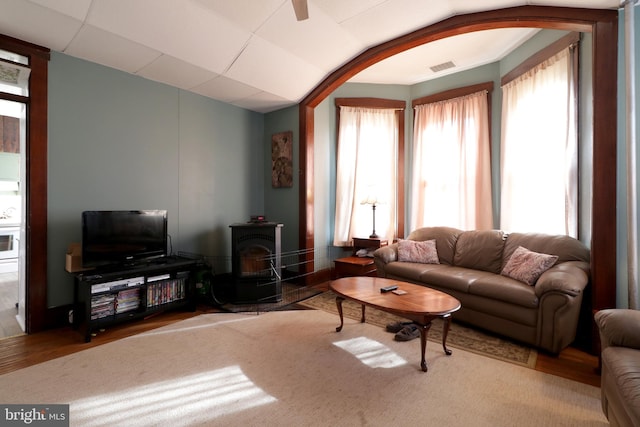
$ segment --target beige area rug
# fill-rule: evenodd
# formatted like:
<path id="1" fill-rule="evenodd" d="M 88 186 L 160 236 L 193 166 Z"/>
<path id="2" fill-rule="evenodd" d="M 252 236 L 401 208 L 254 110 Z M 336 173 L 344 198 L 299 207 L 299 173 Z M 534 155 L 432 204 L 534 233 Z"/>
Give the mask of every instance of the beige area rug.
<path id="1" fill-rule="evenodd" d="M 336 316 L 320 310 L 294 310 L 259 314 L 218 313 L 205 314 L 145 333 L 93 348 L 0 376 L 0 403 L 70 403 L 70 425 L 75 426 L 434 426 L 608 426 L 601 409 L 598 388 L 457 349 L 447 357 L 439 346 L 427 346 L 428 373 L 420 371 L 419 341 L 396 342 L 382 329 L 370 324 L 347 320 L 342 332 L 335 332 Z"/>
<path id="2" fill-rule="evenodd" d="M 509 340 L 461 325 L 453 321 L 447 339 L 447 347 L 460 348 L 479 354 L 528 367 L 534 368 L 536 363 L 537 351 L 530 347 L 518 344 Z M 299 303 L 304 306 L 329 312 L 338 315 L 334 294 L 328 291 Z M 384 328 L 388 323 L 407 320 L 394 315 L 367 306 L 365 313 L 365 321 Z M 348 318 L 359 321 L 361 317 L 361 305 L 345 299 L 343 303 L 343 315 Z M 438 319 L 433 322 L 428 334 L 428 340 L 442 344 L 443 321 Z M 336 320 L 339 324 L 339 316 Z"/>

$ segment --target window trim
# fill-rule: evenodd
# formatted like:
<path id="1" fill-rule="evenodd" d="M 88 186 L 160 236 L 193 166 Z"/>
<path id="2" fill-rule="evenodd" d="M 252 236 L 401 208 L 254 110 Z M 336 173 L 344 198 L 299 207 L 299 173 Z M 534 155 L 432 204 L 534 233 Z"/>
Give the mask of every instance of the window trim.
<path id="1" fill-rule="evenodd" d="M 581 36 L 579 32 L 572 32 L 537 52 L 526 60 L 504 75 L 501 79 L 501 86 L 503 86 L 519 77 L 560 52 L 569 47 L 580 42 L 580 38 Z M 574 59 L 577 59 L 578 49 L 576 49 L 570 54 L 574 55 Z M 574 72 L 577 73 L 579 67 L 576 65 Z M 574 76 L 578 82 L 577 75 Z"/>
<path id="2" fill-rule="evenodd" d="M 491 94 L 494 88 L 494 84 L 493 80 L 488 82 L 480 83 L 476 84 L 452 89 L 440 92 L 412 100 L 412 107 L 436 102 L 445 101 L 479 92 L 484 90 L 488 92 L 488 96 L 487 99 L 489 108 L 491 105 Z M 491 109 L 488 110 L 491 112 Z"/>

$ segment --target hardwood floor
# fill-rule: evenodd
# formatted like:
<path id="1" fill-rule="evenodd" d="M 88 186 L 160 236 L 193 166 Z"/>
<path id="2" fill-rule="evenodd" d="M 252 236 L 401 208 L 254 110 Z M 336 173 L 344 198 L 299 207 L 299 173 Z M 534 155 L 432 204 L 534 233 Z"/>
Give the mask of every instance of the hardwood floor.
<path id="1" fill-rule="evenodd" d="M 194 312 L 167 312 L 142 321 L 123 324 L 97 334 L 90 343 L 85 343 L 80 333 L 69 327 L 28 335 L 11 337 L 0 340 L 0 375 L 100 345 L 163 326 L 204 313 L 216 312 L 217 310 L 207 306 L 201 306 Z M 539 353 L 535 369 L 544 372 L 594 386 L 600 387 L 600 377 L 598 371 L 598 358 L 594 356 L 571 347 L 566 349 L 557 357 Z"/>
<path id="2" fill-rule="evenodd" d="M 539 353 L 538 356 L 535 369 L 539 371 L 551 374 L 594 386 L 600 387 L 599 359 L 598 357 L 572 347 L 569 347 L 564 350 L 556 357 Z"/>
<path id="3" fill-rule="evenodd" d="M 82 334 L 75 330 L 71 326 L 33 334 L 11 337 L 0 340 L 0 375 L 53 359 L 114 341 L 163 326 L 207 312 L 216 311 L 205 308 L 200 308 L 194 312 L 186 312 L 178 311 L 164 313 L 145 320 L 117 325 L 104 332 L 98 333 L 90 343 L 85 343 Z"/>

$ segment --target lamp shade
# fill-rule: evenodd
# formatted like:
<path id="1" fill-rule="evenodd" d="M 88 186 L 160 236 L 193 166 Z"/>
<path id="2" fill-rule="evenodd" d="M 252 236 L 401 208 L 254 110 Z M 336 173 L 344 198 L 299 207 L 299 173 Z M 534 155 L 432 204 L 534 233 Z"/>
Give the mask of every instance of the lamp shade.
<path id="1" fill-rule="evenodd" d="M 367 204 L 372 205 L 378 204 L 379 203 L 378 198 L 375 194 L 371 193 L 361 200 L 361 204 L 363 205 Z"/>
<path id="2" fill-rule="evenodd" d="M 363 205 L 374 205 L 383 204 L 384 202 L 382 199 L 379 185 L 371 184 L 366 186 L 366 191 L 361 199 L 360 204 Z"/>

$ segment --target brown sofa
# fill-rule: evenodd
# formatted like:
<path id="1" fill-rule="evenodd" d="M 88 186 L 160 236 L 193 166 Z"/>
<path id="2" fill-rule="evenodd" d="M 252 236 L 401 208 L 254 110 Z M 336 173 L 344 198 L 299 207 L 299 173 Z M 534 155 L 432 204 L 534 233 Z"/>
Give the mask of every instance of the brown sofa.
<path id="1" fill-rule="evenodd" d="M 598 311 L 594 317 L 600 333 L 601 343 L 601 398 L 603 411 L 612 426 L 640 426 L 640 311 L 625 309 L 609 309 Z"/>
<path id="2" fill-rule="evenodd" d="M 507 233 L 498 230 L 476 231 L 464 231 L 448 227 L 428 227 L 414 230 L 402 244 L 404 249 L 408 243 L 435 241 L 437 253 L 437 263 L 427 263 L 412 261 L 398 261 L 398 242 L 375 251 L 374 258 L 379 276 L 424 285 L 447 293 L 459 299 L 463 308 L 454 315 L 455 319 L 519 341 L 556 354 L 574 341 L 581 310 L 584 290 L 589 281 L 589 268 L 590 252 L 584 244 L 568 236 L 554 236 L 541 234 Z M 558 258 L 551 261 L 552 266 L 545 271 L 530 285 L 502 274 L 512 255 L 520 247 L 541 254 L 554 255 Z"/>

